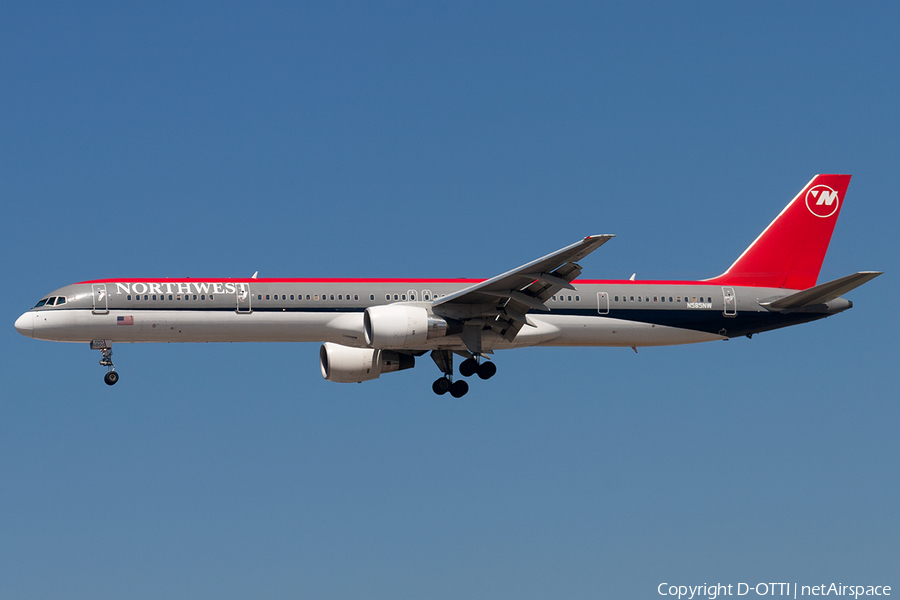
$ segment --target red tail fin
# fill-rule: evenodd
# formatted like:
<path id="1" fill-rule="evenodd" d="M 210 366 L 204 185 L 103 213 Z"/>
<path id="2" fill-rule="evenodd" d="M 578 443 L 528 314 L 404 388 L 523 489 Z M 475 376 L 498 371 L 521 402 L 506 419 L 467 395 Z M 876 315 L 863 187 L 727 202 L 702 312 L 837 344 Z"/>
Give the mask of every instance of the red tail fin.
<path id="1" fill-rule="evenodd" d="M 741 255 L 725 273 L 708 281 L 715 284 L 800 289 L 807 289 L 815 285 L 840 211 L 851 175 L 816 175 L 762 233 Z"/>

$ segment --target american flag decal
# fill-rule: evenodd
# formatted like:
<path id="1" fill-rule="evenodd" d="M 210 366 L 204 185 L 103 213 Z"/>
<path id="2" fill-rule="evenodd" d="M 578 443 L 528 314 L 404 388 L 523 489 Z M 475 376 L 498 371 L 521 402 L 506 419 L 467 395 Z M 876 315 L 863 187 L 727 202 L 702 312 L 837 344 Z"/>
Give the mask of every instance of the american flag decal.
<path id="1" fill-rule="evenodd" d="M 129 326 L 134 325 L 134 320 L 133 316 L 118 316 L 116 320 L 117 320 L 117 325 L 127 325 Z"/>

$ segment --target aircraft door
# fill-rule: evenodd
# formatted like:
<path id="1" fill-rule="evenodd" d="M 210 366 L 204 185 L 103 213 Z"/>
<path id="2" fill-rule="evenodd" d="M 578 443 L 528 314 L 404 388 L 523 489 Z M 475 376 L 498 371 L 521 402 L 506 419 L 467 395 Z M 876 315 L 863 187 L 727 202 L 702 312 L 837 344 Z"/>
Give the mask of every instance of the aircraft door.
<path id="1" fill-rule="evenodd" d="M 248 283 L 238 283 L 236 290 L 236 312 L 241 313 L 248 313 L 252 312 L 251 301 L 251 295 Z"/>
<path id="2" fill-rule="evenodd" d="M 108 298 L 106 284 L 92 284 L 92 295 L 93 297 L 92 314 L 109 314 L 108 305 Z"/>
<path id="3" fill-rule="evenodd" d="M 597 296 L 598 300 L 598 314 L 609 314 L 609 297 L 607 292 L 598 292 Z"/>
<path id="4" fill-rule="evenodd" d="M 736 297 L 732 287 L 723 287 L 724 305 L 724 315 L 730 317 L 736 316 Z"/>

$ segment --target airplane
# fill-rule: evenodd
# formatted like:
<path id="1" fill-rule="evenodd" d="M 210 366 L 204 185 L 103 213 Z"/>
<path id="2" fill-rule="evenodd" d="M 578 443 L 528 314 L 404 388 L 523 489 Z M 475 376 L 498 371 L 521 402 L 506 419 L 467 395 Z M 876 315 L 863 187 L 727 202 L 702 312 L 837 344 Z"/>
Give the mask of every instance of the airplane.
<path id="1" fill-rule="evenodd" d="M 883 273 L 867 270 L 817 285 L 817 279 L 849 184 L 850 175 L 816 175 L 722 275 L 698 281 L 576 279 L 583 273 L 579 262 L 615 236 L 592 235 L 491 279 L 322 279 L 236 278 L 134 278 L 85 281 L 54 290 L 16 320 L 15 329 L 24 336 L 45 340 L 84 343 L 101 353 L 105 384 L 114 385 L 120 377 L 112 361 L 112 344 L 163 342 L 318 342 L 320 374 L 331 382 L 361 382 L 413 367 L 417 358 L 428 353 L 443 374 L 431 385 L 435 394 L 462 397 L 470 388 L 464 378 L 454 380 L 454 356 L 460 357 L 459 374 L 488 380 L 498 371 L 491 357 L 498 350 L 535 346 L 605 346 L 638 348 L 726 340 L 826 318 L 853 307 L 842 295 Z"/>

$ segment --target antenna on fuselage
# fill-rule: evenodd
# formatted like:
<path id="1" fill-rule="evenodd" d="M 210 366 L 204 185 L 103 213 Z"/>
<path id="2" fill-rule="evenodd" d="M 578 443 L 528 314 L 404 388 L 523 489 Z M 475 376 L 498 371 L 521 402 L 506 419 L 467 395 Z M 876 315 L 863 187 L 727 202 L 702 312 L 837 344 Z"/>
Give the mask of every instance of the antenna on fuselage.
<path id="1" fill-rule="evenodd" d="M 258 271 L 256 271 L 251 277 L 251 279 L 257 279 L 258 273 Z"/>
<path id="2" fill-rule="evenodd" d="M 631 277 L 630 276 L 629 281 L 635 281 L 636 273 L 633 273 Z"/>

